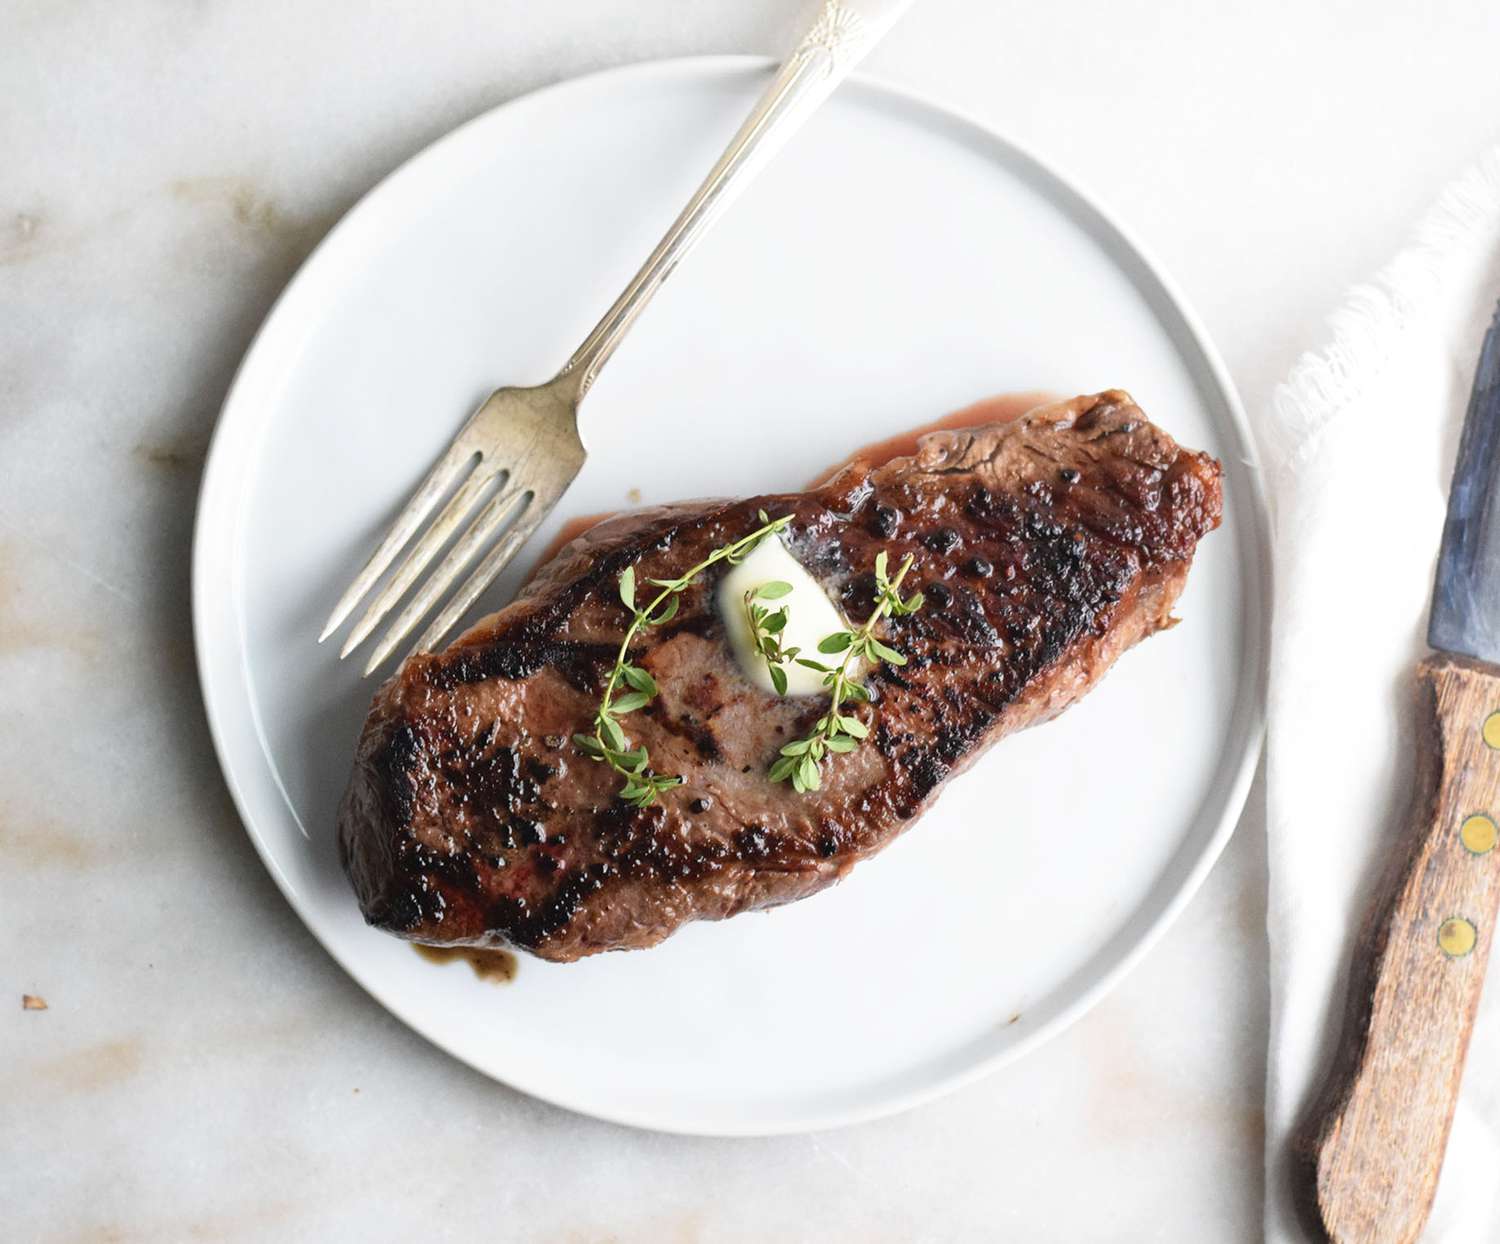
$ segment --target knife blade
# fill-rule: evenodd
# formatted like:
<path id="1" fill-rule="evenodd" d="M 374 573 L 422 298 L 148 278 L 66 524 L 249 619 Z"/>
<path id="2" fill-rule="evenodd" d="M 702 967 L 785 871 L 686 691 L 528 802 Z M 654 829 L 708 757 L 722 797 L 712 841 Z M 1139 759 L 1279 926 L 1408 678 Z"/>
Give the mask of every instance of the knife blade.
<path id="1" fill-rule="evenodd" d="M 1499 306 L 1483 343 L 1458 449 L 1436 573 L 1428 634 L 1429 645 L 1436 650 L 1463 654 L 1489 662 L 1500 662 L 1500 489 L 1497 485 L 1497 464 L 1500 460 L 1500 310 Z"/>

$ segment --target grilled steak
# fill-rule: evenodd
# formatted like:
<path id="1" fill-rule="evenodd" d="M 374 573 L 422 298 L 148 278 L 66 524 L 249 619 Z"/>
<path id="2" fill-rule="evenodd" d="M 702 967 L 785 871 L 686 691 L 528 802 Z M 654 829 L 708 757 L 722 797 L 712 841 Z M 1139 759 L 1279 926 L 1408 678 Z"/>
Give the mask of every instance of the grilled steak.
<path id="1" fill-rule="evenodd" d="M 1222 469 L 1210 456 L 1181 449 L 1119 391 L 1039 407 L 1015 422 L 927 435 L 914 455 L 874 468 L 857 461 L 811 492 L 646 509 L 602 522 L 565 547 L 510 606 L 478 623 L 444 652 L 413 657 L 377 692 L 338 820 L 343 861 L 368 922 L 415 941 L 517 947 L 553 961 L 656 944 L 689 920 L 718 919 L 799 899 L 834 883 L 912 824 L 948 780 L 1004 735 L 1056 715 L 1091 688 L 1123 650 L 1169 624 L 1198 540 L 1220 522 Z M 633 565 L 637 580 L 672 577 L 759 526 L 759 512 L 792 516 L 786 545 L 856 623 L 872 610 L 875 555 L 916 558 L 905 587 L 926 590 L 921 612 L 883 622 L 885 640 L 909 656 L 907 666 L 880 665 L 869 674 L 868 741 L 826 763 L 821 790 L 801 795 L 766 775 L 782 744 L 805 735 L 826 704 L 826 696 L 777 698 L 747 681 L 729 650 L 713 599 L 722 564 L 695 580 L 672 621 L 646 632 L 632 659 L 660 684 L 660 697 L 627 719 L 632 738 L 648 747 L 654 770 L 686 779 L 644 810 L 617 798 L 618 776 L 578 752 L 570 736 L 587 729 L 630 616 L 618 598 L 618 577 Z"/>

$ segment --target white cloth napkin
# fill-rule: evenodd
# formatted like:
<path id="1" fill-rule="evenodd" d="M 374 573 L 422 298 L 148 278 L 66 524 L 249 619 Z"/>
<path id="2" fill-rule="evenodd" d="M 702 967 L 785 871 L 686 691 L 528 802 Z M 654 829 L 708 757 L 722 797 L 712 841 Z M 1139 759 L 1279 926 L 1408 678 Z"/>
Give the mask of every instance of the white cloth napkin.
<path id="1" fill-rule="evenodd" d="M 1482 336 L 1500 293 L 1500 147 L 1443 194 L 1404 251 L 1369 285 L 1355 290 L 1332 321 L 1333 343 L 1301 360 L 1256 425 L 1276 519 L 1276 582 L 1267 753 L 1271 1029 L 1267 1097 L 1267 1241 L 1277 1244 L 1308 1239 L 1291 1210 L 1286 1141 L 1322 1078 L 1343 1009 L 1354 930 L 1365 913 L 1375 875 L 1408 826 L 1415 715 L 1413 667 L 1424 653 L 1427 608 L 1456 444 Z M 1500 1240 L 1500 1042 L 1500 966 L 1492 963 L 1434 1210 L 1423 1244 L 1467 1244 Z"/>

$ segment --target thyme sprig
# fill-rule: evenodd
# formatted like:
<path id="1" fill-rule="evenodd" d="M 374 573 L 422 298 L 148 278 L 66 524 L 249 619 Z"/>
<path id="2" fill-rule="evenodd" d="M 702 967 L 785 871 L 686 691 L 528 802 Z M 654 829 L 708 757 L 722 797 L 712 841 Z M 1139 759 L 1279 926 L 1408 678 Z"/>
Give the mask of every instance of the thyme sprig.
<path id="1" fill-rule="evenodd" d="M 853 752 L 868 735 L 868 727 L 857 717 L 843 711 L 845 702 L 864 703 L 871 699 L 868 690 L 852 676 L 852 666 L 861 659 L 901 666 L 906 664 L 906 656 L 877 639 L 874 632 L 884 616 L 906 616 L 922 608 L 924 597 L 920 591 L 903 600 L 898 591 L 914 560 L 908 555 L 893 578 L 888 576 L 888 556 L 883 550 L 875 560 L 877 598 L 874 610 L 858 629 L 836 631 L 819 642 L 818 651 L 826 655 L 843 654 L 838 664 L 831 666 L 810 658 L 798 657 L 796 663 L 824 674 L 823 683 L 830 691 L 829 710 L 816 722 L 810 734 L 782 747 L 777 761 L 770 767 L 769 776 L 773 781 L 790 780 L 798 794 L 821 788 L 821 767 L 826 755 Z"/>
<path id="2" fill-rule="evenodd" d="M 774 610 L 760 602 L 780 599 L 792 593 L 792 584 L 773 579 L 745 593 L 744 600 L 753 646 L 766 663 L 769 676 L 778 695 L 786 696 L 788 685 L 785 664 L 796 658 L 801 649 L 796 647 L 784 648 L 782 644 L 782 633 L 788 621 L 788 608 L 784 605 Z"/>
<path id="3" fill-rule="evenodd" d="M 574 734 L 575 745 L 587 756 L 608 766 L 622 778 L 620 797 L 634 807 L 643 808 L 655 802 L 662 793 L 683 783 L 682 776 L 660 774 L 651 769 L 646 746 L 633 746 L 618 718 L 647 706 L 660 692 L 650 673 L 629 661 L 630 646 L 644 629 L 664 625 L 677 614 L 681 595 L 701 573 L 719 562 L 738 564 L 766 537 L 785 528 L 791 522 L 791 514 L 772 520 L 761 510 L 761 526 L 741 539 L 716 549 L 677 579 L 648 579 L 659 590 L 643 607 L 637 607 L 635 569 L 629 566 L 619 578 L 619 597 L 633 618 L 623 636 L 594 717 L 592 734 Z M 622 685 L 629 689 L 616 696 Z"/>

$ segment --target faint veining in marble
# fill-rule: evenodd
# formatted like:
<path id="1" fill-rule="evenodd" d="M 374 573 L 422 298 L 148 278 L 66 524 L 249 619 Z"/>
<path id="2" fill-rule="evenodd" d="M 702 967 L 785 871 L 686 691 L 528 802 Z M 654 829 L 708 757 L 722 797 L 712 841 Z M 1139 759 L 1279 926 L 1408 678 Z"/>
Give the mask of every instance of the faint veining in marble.
<path id="1" fill-rule="evenodd" d="M 305 251 L 332 226 L 337 217 L 301 218 L 289 215 L 270 197 L 259 191 L 248 178 L 228 176 L 208 176 L 173 180 L 168 186 L 169 193 L 178 201 L 227 209 L 229 217 L 241 231 Z"/>
<path id="2" fill-rule="evenodd" d="M 18 212 L 13 217 L 9 228 L 0 240 L 0 263 L 20 262 L 31 257 L 41 249 L 40 236 L 40 217 L 28 212 Z"/>
<path id="3" fill-rule="evenodd" d="M 130 205 L 60 230 L 37 210 L 15 212 L 0 228 L 0 265 L 18 264 L 45 256 L 52 256 L 116 234 L 131 219 L 159 215 L 162 196 L 187 205 L 222 208 L 241 236 L 270 244 L 299 261 L 336 222 L 341 211 L 301 217 L 288 214 L 273 199 L 258 192 L 250 180 L 238 177 L 202 177 L 175 180 Z"/>
<path id="4" fill-rule="evenodd" d="M 283 1233 L 270 1230 L 272 1226 L 283 1221 L 299 1208 L 305 1213 L 307 1207 L 279 1197 L 271 1197 L 261 1194 L 247 1201 L 236 1195 L 234 1204 L 224 1204 L 220 1212 L 182 1214 L 173 1198 L 161 1198 L 158 1205 L 137 1208 L 120 1226 L 110 1223 L 94 1224 L 65 1238 L 67 1244 L 136 1244 L 143 1241 L 201 1241 L 219 1244 L 230 1241 L 259 1242 L 292 1238 Z"/>
<path id="5" fill-rule="evenodd" d="M 131 1078 L 141 1071 L 144 1061 L 143 1039 L 138 1036 L 102 1042 L 31 1063 L 28 1072 L 29 1077 L 50 1082 L 62 1090 L 80 1093 L 92 1093 L 111 1087 Z"/>
<path id="6" fill-rule="evenodd" d="M 612 1244 L 626 1240 L 650 1241 L 654 1244 L 704 1244 L 712 1238 L 705 1225 L 703 1212 L 687 1211 L 623 1227 L 616 1216 L 606 1220 L 608 1225 L 582 1226 L 544 1237 L 547 1244 Z"/>
<path id="7" fill-rule="evenodd" d="M 150 466 L 162 468 L 169 472 L 196 471 L 202 467 L 206 454 L 206 444 L 170 444 L 166 445 L 138 444 L 131 450 L 134 456 Z"/>
<path id="8" fill-rule="evenodd" d="M 1200 1084 L 1179 1074 L 1177 1068 L 1164 1059 L 1159 1049 L 1113 999 L 1106 999 L 1098 1008 L 1105 1022 L 1082 1029 L 1080 1037 L 1094 1051 L 1087 1061 L 1092 1087 L 1089 1097 L 1089 1125 L 1095 1136 L 1121 1143 L 1137 1143 L 1162 1128 L 1209 1137 L 1233 1130 L 1257 1146 L 1264 1140 L 1265 1108 L 1259 1093 L 1241 1102 L 1205 1092 Z"/>
<path id="9" fill-rule="evenodd" d="M 84 625 L 73 619 L 65 623 L 38 615 L 23 597 L 20 547 L 13 541 L 0 540 L 0 656 L 41 649 L 65 651 L 89 661 L 97 660 L 103 651 L 103 632 L 93 627 Z"/>
<path id="10" fill-rule="evenodd" d="M 55 820 L 47 817 L 20 816 L 7 804 L 0 807 L 0 856 L 4 859 L 6 868 L 23 870 L 61 868 L 71 873 L 89 868 L 99 862 L 103 854 L 102 846 L 91 839 L 80 837 Z"/>
<path id="11" fill-rule="evenodd" d="M 169 183 L 169 191 L 174 197 L 190 203 L 222 204 L 229 208 L 233 218 L 238 224 L 259 229 L 269 233 L 276 233 L 284 227 L 282 214 L 270 199 L 259 196 L 252 183 L 245 179 L 236 177 L 214 176 L 178 179 Z"/>

